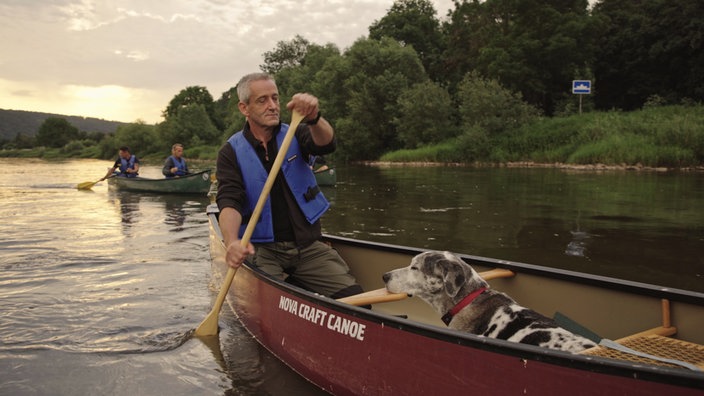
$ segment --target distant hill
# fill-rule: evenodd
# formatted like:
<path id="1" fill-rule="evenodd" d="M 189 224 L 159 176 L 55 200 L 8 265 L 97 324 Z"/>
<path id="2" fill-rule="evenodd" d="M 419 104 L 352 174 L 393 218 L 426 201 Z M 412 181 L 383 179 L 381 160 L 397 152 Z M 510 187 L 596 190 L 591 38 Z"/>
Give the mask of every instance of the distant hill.
<path id="1" fill-rule="evenodd" d="M 77 116 L 73 116 L 17 110 L 10 110 L 0 109 L 0 140 L 12 140 L 20 133 L 29 136 L 34 136 L 43 122 L 50 117 L 57 117 L 66 119 L 72 125 L 79 129 L 80 131 L 91 132 L 114 133 L 118 127 L 125 124 L 124 122 L 111 121 L 95 118 Z"/>

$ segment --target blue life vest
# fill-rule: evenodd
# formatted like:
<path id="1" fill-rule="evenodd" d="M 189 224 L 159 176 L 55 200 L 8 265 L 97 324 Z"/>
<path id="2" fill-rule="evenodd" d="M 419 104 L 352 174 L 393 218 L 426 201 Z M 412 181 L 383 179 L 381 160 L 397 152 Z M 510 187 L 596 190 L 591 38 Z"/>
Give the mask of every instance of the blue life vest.
<path id="1" fill-rule="evenodd" d="M 187 174 L 186 165 L 186 161 L 182 158 L 178 159 L 172 155 L 172 156 L 168 157 L 172 160 L 172 162 L 177 169 L 177 171 L 172 175 L 177 176 L 183 176 Z M 174 177 L 172 176 L 167 176 L 167 178 Z"/>
<path id="2" fill-rule="evenodd" d="M 295 136 L 292 140 L 281 167 L 281 171 L 298 205 L 308 222 L 312 224 L 318 220 L 330 206 L 317 185 L 315 177 L 302 154 Z M 234 134 L 228 141 L 236 153 L 237 161 L 240 167 L 246 192 L 247 201 L 242 213 L 243 221 L 239 231 L 240 239 L 245 232 L 249 217 L 253 214 L 255 206 L 264 187 L 268 174 L 252 146 L 241 131 Z M 251 242 L 256 243 L 274 242 L 273 222 L 271 210 L 271 200 L 268 196 L 259 219 L 251 238 Z M 281 131 L 276 136 L 278 147 L 281 147 L 289 125 L 281 123 Z"/>
<path id="3" fill-rule="evenodd" d="M 134 169 L 136 158 L 134 155 L 131 155 L 129 159 L 130 160 L 125 160 L 124 158 L 120 157 L 121 164 L 119 168 L 121 172 L 119 176 L 124 177 L 136 177 L 139 175 L 136 173 L 127 173 L 127 169 Z"/>

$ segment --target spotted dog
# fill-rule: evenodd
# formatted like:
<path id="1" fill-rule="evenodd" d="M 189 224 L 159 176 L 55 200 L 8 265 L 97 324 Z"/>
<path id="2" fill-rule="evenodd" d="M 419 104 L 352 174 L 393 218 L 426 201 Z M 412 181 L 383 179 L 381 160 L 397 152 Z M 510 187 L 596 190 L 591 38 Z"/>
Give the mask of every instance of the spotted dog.
<path id="1" fill-rule="evenodd" d="M 415 256 L 408 267 L 393 270 L 383 275 L 383 279 L 389 292 L 396 293 L 405 293 L 421 298 L 443 315 L 443 320 L 450 328 L 484 336 L 561 350 L 575 353 L 595 345 L 592 341 L 563 329 L 554 321 L 530 309 L 521 306 L 504 293 L 490 289 L 488 284 L 472 267 L 451 252 L 436 252 L 430 251 Z"/>

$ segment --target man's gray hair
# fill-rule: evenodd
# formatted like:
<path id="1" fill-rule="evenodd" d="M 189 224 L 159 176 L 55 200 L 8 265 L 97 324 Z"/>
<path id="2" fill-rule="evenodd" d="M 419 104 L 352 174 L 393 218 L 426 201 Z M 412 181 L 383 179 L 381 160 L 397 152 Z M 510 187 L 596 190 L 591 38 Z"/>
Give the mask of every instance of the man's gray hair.
<path id="1" fill-rule="evenodd" d="M 267 80 L 275 81 L 273 77 L 270 74 L 262 72 L 248 74 L 241 78 L 237 85 L 237 93 L 239 101 L 244 103 L 248 103 L 251 95 L 250 83 L 254 81 Z"/>

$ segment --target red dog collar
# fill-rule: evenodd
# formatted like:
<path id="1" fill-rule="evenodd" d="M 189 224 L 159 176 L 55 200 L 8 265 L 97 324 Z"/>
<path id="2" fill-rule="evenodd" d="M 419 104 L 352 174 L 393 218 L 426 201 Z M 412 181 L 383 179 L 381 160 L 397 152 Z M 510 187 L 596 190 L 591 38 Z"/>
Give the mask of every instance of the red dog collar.
<path id="1" fill-rule="evenodd" d="M 442 317 L 442 321 L 447 325 L 451 322 L 452 318 L 464 308 L 471 303 L 481 294 L 488 289 L 485 287 L 479 289 L 478 289 L 468 295 L 464 298 Z"/>

